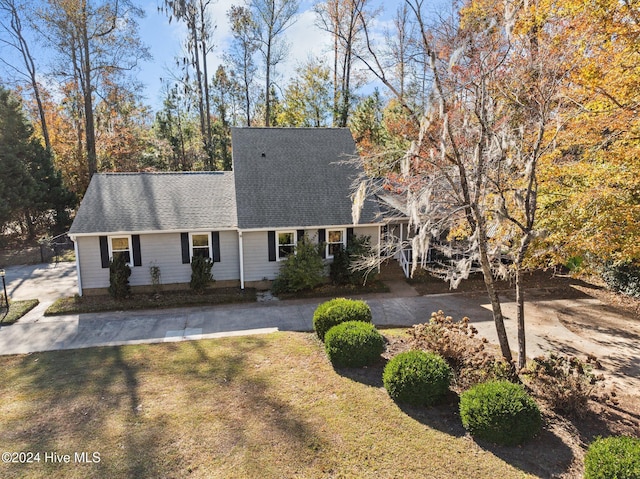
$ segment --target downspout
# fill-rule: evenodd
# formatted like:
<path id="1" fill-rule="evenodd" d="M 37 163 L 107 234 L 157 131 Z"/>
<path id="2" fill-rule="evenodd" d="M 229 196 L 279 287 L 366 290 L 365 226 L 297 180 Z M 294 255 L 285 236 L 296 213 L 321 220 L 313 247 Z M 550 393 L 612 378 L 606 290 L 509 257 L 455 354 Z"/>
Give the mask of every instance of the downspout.
<path id="1" fill-rule="evenodd" d="M 243 236 L 242 231 L 238 231 L 239 245 L 239 254 L 240 276 L 240 281 L 241 289 L 245 288 L 244 274 L 243 241 Z"/>
<path id="2" fill-rule="evenodd" d="M 79 296 L 83 295 L 82 281 L 81 278 L 80 261 L 78 243 L 75 236 L 69 235 L 70 239 L 74 242 L 74 250 L 76 261 L 77 282 L 78 286 L 78 290 Z"/>
<path id="3" fill-rule="evenodd" d="M 377 269 L 378 275 L 381 271 L 381 258 L 382 236 L 382 226 L 380 223 L 378 226 L 378 238 L 377 259 Z"/>

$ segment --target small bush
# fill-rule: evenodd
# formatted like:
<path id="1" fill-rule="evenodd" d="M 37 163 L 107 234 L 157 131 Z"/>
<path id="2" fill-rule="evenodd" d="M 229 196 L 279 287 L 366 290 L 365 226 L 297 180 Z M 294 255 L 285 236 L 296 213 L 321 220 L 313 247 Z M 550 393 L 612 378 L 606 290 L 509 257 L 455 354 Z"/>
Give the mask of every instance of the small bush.
<path id="1" fill-rule="evenodd" d="M 597 438 L 589 447 L 585 456 L 585 479 L 640 479 L 640 439 L 636 438 L 619 436 L 604 438 Z"/>
<path id="2" fill-rule="evenodd" d="M 437 354 L 414 350 L 410 350 L 399 354 L 392 358 L 386 366 L 383 373 L 383 383 L 391 398 L 398 402 L 416 405 L 430 406 L 438 402 L 448 391 L 452 371 L 446 361 Z"/>
<path id="3" fill-rule="evenodd" d="M 193 256 L 191 264 L 191 268 L 192 272 L 191 276 L 190 285 L 191 289 L 199 293 L 203 292 L 206 287 L 213 281 L 212 272 L 213 263 L 211 259 L 207 257 L 197 256 Z"/>
<path id="4" fill-rule="evenodd" d="M 272 290 L 275 294 L 295 292 L 303 290 L 311 289 L 325 282 L 325 266 L 319 251 L 319 246 L 313 244 L 306 235 L 297 242 L 295 255 L 290 255 L 281 266 L 277 277 L 272 286 Z"/>
<path id="5" fill-rule="evenodd" d="M 129 278 L 131 274 L 131 269 L 127 263 L 124 255 L 116 255 L 109 263 L 109 280 L 110 282 L 108 290 L 109 294 L 116 299 L 126 298 L 130 293 Z"/>
<path id="6" fill-rule="evenodd" d="M 592 373 L 592 367 L 601 367 L 594 357 L 590 357 L 584 362 L 575 357 L 569 357 L 553 354 L 548 356 L 534 358 L 521 372 L 529 387 L 537 398 L 547 404 L 555 411 L 579 417 L 585 413 L 588 400 L 593 395 L 597 382 L 603 379 L 601 375 L 597 376 Z"/>
<path id="7" fill-rule="evenodd" d="M 333 364 L 337 366 L 358 367 L 369 365 L 378 360 L 384 349 L 384 340 L 373 324 L 360 321 L 347 321 L 331 328 L 325 335 L 325 347 L 327 355 Z"/>
<path id="8" fill-rule="evenodd" d="M 479 383 L 495 379 L 512 379 L 515 375 L 514 369 L 502 359 L 487 351 L 485 347 L 486 339 L 477 336 L 478 332 L 474 327 L 469 324 L 469 318 L 465 317 L 458 321 L 454 321 L 451 316 L 446 316 L 441 310 L 432 313 L 429 323 L 416 325 L 408 331 L 412 338 L 410 344 L 413 349 L 432 351 L 444 358 L 452 368 L 454 374 L 453 378 L 457 387 L 461 390 L 465 390 Z"/>
<path id="9" fill-rule="evenodd" d="M 349 243 L 346 249 L 340 249 L 334 255 L 333 261 L 330 265 L 329 275 L 332 283 L 339 285 L 349 284 L 362 285 L 371 275 L 371 271 L 357 268 L 357 262 L 364 258 L 370 257 L 374 254 L 370 245 L 370 236 L 354 236 L 349 239 Z"/>
<path id="10" fill-rule="evenodd" d="M 326 332 L 334 326 L 347 321 L 361 321 L 370 323 L 372 319 L 371 310 L 365 301 L 342 298 L 336 298 L 321 304 L 316 308 L 313 318 L 313 325 L 317 335 L 323 342 L 325 337 Z"/>
<path id="11" fill-rule="evenodd" d="M 486 440 L 494 443 L 506 445 L 515 445 L 523 443 L 535 436 L 541 428 L 542 422 L 540 411 L 536 403 L 525 391 L 522 386 L 505 381 L 493 381 L 480 384 L 463 393 L 460 398 L 460 414 L 463 425 L 474 437 Z"/>
<path id="12" fill-rule="evenodd" d="M 602 272 L 602 278 L 611 290 L 635 297 L 640 297 L 640 266 L 629 261 L 625 262 L 618 262 L 606 264 Z"/>

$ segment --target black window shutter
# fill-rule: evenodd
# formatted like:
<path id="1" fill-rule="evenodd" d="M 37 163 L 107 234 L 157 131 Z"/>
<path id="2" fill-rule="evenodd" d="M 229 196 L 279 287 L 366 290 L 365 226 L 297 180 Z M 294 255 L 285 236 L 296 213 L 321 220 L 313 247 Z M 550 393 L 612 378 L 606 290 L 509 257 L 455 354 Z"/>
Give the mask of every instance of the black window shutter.
<path id="1" fill-rule="evenodd" d="M 305 231 L 304 229 L 300 229 L 302 230 L 297 230 L 297 242 L 301 241 L 303 239 Z"/>
<path id="2" fill-rule="evenodd" d="M 213 256 L 212 260 L 215 262 L 220 262 L 221 258 L 220 251 L 220 239 L 219 232 L 215 231 L 213 232 L 212 233 L 212 246 Z"/>
<path id="3" fill-rule="evenodd" d="M 269 261 L 276 261 L 276 238 L 275 231 L 268 231 L 268 255 Z"/>
<path id="4" fill-rule="evenodd" d="M 140 239 L 140 235 L 132 235 L 132 243 L 133 263 L 134 267 L 142 265 L 141 254 Z"/>
<path id="5" fill-rule="evenodd" d="M 325 247 L 321 245 L 326 242 L 326 229 L 319 229 L 318 232 L 318 244 L 322 246 L 322 249 L 321 247 L 321 255 L 324 260 L 326 257 L 326 247 Z"/>
<path id="6" fill-rule="evenodd" d="M 101 264 L 102 268 L 109 268 L 109 259 L 108 240 L 107 236 L 100 236 L 99 239 L 101 259 Z"/>
<path id="7" fill-rule="evenodd" d="M 352 240 L 354 236 L 354 228 L 347 228 L 347 235 L 346 242 L 347 246 L 349 245 Z"/>
<path id="8" fill-rule="evenodd" d="M 190 263 L 189 246 L 189 237 L 188 233 L 181 233 L 181 237 L 182 259 L 182 264 L 186 264 Z"/>

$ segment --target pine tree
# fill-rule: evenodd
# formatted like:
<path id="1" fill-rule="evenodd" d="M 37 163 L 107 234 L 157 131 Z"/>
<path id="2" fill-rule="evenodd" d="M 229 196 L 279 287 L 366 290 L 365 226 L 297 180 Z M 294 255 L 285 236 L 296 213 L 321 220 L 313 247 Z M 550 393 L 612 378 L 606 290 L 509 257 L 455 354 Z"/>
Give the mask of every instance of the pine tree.
<path id="1" fill-rule="evenodd" d="M 26 118 L 19 101 L 7 90 L 0 86 L 0 228 L 10 221 L 19 222 L 31 238 L 35 236 L 37 224 L 49 225 L 52 213 L 58 230 L 68 225 L 69 216 L 66 211 L 76 205 L 76 197 L 63 186 L 60 172 L 55 170 L 50 151 L 46 150 L 33 135 L 33 128 Z"/>

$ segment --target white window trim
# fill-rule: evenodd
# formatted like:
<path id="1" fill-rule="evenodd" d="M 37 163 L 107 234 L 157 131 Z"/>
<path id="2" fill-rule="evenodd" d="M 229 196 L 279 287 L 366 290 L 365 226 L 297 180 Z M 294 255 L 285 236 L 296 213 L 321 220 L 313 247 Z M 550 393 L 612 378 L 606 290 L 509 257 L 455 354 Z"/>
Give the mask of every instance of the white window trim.
<path id="1" fill-rule="evenodd" d="M 194 256 L 193 251 L 193 235 L 208 235 L 208 241 L 209 257 L 213 262 L 213 252 L 212 237 L 211 232 L 205 232 L 189 232 L 189 258 L 190 264 Z"/>
<path id="2" fill-rule="evenodd" d="M 112 262 L 113 258 L 113 252 L 114 254 L 112 243 L 112 239 L 123 238 L 127 238 L 128 242 L 128 248 L 130 260 L 127 264 L 129 267 L 133 267 L 134 265 L 132 241 L 132 235 L 112 235 L 108 237 L 108 250 L 109 258 Z M 123 251 L 124 250 L 119 250 L 115 252 Z"/>
<path id="3" fill-rule="evenodd" d="M 280 251 L 279 234 L 287 234 L 292 233 L 293 241 L 293 254 L 296 255 L 297 235 L 297 230 L 277 230 L 275 234 L 276 250 L 276 261 L 280 262 L 285 260 L 289 257 L 287 256 L 280 258 Z M 287 244 L 288 247 L 291 244 Z"/>
<path id="4" fill-rule="evenodd" d="M 341 244 L 346 250 L 346 236 L 347 232 L 346 228 L 332 228 L 330 229 L 326 229 L 326 234 L 325 243 L 326 241 L 325 250 L 325 255 L 327 259 L 333 259 L 334 255 L 329 255 L 330 247 L 329 249 L 330 244 Z M 330 232 L 334 232 L 338 231 L 342 233 L 342 241 L 339 243 L 329 243 Z"/>

